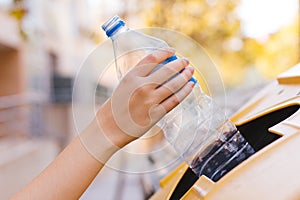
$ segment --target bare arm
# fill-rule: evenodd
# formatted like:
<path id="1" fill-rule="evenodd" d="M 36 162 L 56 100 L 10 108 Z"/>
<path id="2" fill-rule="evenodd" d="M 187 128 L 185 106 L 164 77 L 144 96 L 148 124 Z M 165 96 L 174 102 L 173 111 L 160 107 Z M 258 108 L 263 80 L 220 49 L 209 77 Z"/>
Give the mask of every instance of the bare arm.
<path id="1" fill-rule="evenodd" d="M 14 200 L 23 199 L 44 199 L 78 199 L 92 182 L 102 168 L 105 163 L 116 151 L 137 138 L 141 136 L 147 131 L 168 112 L 184 99 L 192 91 L 193 83 L 188 82 L 193 73 L 193 69 L 186 68 L 189 62 L 183 59 L 179 59 L 168 64 L 162 68 L 151 74 L 150 73 L 157 64 L 174 54 L 172 50 L 161 50 L 153 53 L 144 58 L 139 64 L 124 77 L 110 99 L 101 106 L 95 118 L 87 128 L 69 144 L 63 152 L 37 177 L 14 196 L 11 198 Z M 182 73 L 166 83 L 164 82 L 183 69 Z"/>

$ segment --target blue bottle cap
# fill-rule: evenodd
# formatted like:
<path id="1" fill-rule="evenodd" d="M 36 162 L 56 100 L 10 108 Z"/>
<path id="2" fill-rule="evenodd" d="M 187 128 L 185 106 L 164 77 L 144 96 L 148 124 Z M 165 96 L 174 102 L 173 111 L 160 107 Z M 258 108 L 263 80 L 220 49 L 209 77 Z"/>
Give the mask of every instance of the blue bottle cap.
<path id="1" fill-rule="evenodd" d="M 116 15 L 110 19 L 102 25 L 102 29 L 105 31 L 107 36 L 109 37 L 113 35 L 113 33 L 121 27 L 125 25 L 125 22 L 118 16 Z"/>

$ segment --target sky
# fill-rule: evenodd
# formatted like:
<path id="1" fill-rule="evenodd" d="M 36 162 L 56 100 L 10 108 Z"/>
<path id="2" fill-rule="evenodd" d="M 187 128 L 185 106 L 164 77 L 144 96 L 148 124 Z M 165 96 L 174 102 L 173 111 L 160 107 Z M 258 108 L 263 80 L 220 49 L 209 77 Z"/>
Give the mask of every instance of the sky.
<path id="1" fill-rule="evenodd" d="M 293 20 L 297 17 L 298 7 L 298 0 L 241 0 L 241 4 L 237 11 L 242 21 L 242 29 L 245 35 L 249 37 L 257 38 L 261 38 L 266 36 L 277 31 L 280 27 L 285 26 L 293 22 Z"/>

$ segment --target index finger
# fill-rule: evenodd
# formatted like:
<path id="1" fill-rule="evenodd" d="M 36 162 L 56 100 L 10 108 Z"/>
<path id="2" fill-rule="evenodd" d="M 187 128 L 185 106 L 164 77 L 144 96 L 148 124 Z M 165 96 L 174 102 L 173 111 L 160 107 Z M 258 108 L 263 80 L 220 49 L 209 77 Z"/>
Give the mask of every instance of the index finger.
<path id="1" fill-rule="evenodd" d="M 175 54 L 175 50 L 171 48 L 165 48 L 163 49 L 155 50 L 154 52 L 148 55 L 141 60 L 136 66 L 137 73 L 142 76 L 146 76 L 151 73 L 156 66 L 160 63 L 164 61 L 168 58 Z"/>

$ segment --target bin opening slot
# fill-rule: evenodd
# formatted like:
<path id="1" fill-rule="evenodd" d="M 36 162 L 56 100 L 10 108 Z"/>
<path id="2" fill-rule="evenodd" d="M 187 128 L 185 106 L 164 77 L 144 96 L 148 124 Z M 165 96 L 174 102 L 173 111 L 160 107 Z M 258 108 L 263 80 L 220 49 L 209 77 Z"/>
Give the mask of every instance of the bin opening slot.
<path id="1" fill-rule="evenodd" d="M 297 112 L 300 107 L 300 105 L 292 105 L 272 112 L 249 122 L 243 125 L 237 127 L 240 132 L 248 142 L 254 149 L 256 152 L 260 150 L 264 147 L 276 140 L 280 138 L 282 136 L 275 134 L 271 133 L 267 130 L 271 127 L 283 121 L 292 115 L 296 112 Z"/>
<path id="2" fill-rule="evenodd" d="M 237 128 L 246 140 L 254 149 L 255 153 L 260 150 L 264 147 L 273 142 L 282 136 L 275 134 L 268 131 L 269 128 L 283 121 L 292 115 L 300 109 L 300 105 L 292 105 L 272 112 L 240 126 L 237 126 Z M 180 199 L 193 185 L 199 178 L 195 174 L 189 167 L 177 185 L 170 199 Z"/>

